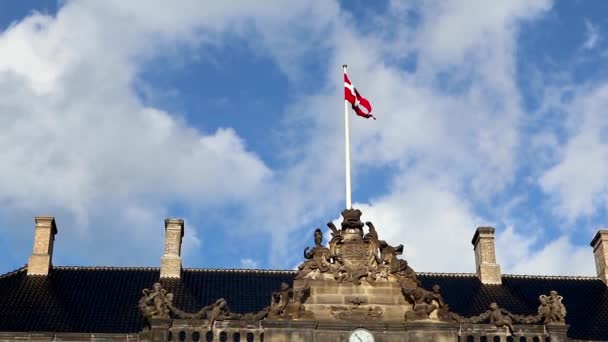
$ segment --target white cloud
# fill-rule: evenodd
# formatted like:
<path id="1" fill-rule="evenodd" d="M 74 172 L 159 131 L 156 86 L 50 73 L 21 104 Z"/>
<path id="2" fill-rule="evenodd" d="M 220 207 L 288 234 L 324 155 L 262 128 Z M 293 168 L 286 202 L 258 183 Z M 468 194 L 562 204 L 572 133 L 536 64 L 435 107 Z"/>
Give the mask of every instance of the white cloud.
<path id="1" fill-rule="evenodd" d="M 582 46 L 585 49 L 589 50 L 594 49 L 597 45 L 601 37 L 600 36 L 599 28 L 588 20 L 586 18 L 585 23 L 585 27 L 586 31 L 585 34 L 586 37 L 584 42 Z"/>
<path id="2" fill-rule="evenodd" d="M 340 64 L 349 62 L 353 80 L 373 102 L 379 121 L 351 120 L 355 195 L 358 175 L 370 166 L 395 168 L 397 174 L 384 182 L 394 185 L 388 192 L 361 206 L 365 216 L 375 222 L 383 239 L 406 245 L 406 257 L 415 269 L 425 271 L 474 271 L 471 237 L 480 221 L 473 204 L 486 203 L 512 183 L 517 169 L 517 149 L 521 141 L 519 122 L 523 112 L 515 79 L 516 41 L 520 22 L 538 17 L 551 7 L 549 1 L 536 1 L 510 1 L 498 5 L 485 2 L 423 2 L 403 7 L 395 5 L 393 11 L 420 11 L 421 23 L 398 26 L 396 35 L 359 32 L 348 14 L 333 2 L 298 3 L 292 6 L 261 6 L 248 2 L 225 4 L 188 1 L 168 7 L 154 1 L 142 6 L 134 2 L 114 1 L 92 3 L 68 2 L 55 18 L 34 15 L 0 35 L 0 89 L 6 90 L 0 98 L 0 120 L 7 134 L 0 134 L 1 160 L 15 167 L 0 174 L 0 194 L 16 208 L 65 210 L 93 228 L 107 222 L 110 235 L 140 225 L 126 240 L 127 245 L 140 239 L 149 245 L 162 243 L 162 218 L 172 200 L 209 208 L 236 201 L 245 207 L 241 223 L 244 229 L 254 226 L 273 235 L 271 264 L 282 267 L 293 264 L 288 255 L 300 255 L 285 249 L 293 231 L 334 213 L 342 202 L 343 145 L 341 115 L 341 101 Z M 230 127 L 213 132 L 197 132 L 175 114 L 142 105 L 132 91 L 140 67 L 147 58 L 183 45 L 222 44 L 219 35 L 227 30 L 255 40 L 254 51 L 272 57 L 294 86 L 306 76 L 307 58 L 321 49 L 328 54 L 326 84 L 320 83 L 316 94 L 300 96 L 286 111 L 283 135 L 291 139 L 281 147 L 285 169 L 270 170 Z M 407 72 L 391 62 L 411 53 L 417 56 L 417 70 Z M 380 30 L 395 30 L 389 19 L 374 18 Z M 547 191 L 563 189 L 560 182 L 547 175 Z M 187 244 L 195 247 L 204 243 L 194 233 Z M 538 144 L 555 146 L 549 136 Z M 116 217 L 101 219 L 106 212 L 116 213 Z M 487 218 L 500 223 L 505 218 Z"/>
<path id="3" fill-rule="evenodd" d="M 59 12 L 56 18 L 35 13 L 0 34 L 0 114 L 0 160 L 5 167 L 0 170 L 0 202 L 6 203 L 15 211 L 28 212 L 30 217 L 40 212 L 63 213 L 58 219 L 62 239 L 74 242 L 76 237 L 91 244 L 116 242 L 117 247 L 139 243 L 144 256 L 159 256 L 162 249 L 163 229 L 154 230 L 151 225 L 161 227 L 166 206 L 178 200 L 209 207 L 235 201 L 247 201 L 273 174 L 247 146 L 232 128 L 223 128 L 209 133 L 197 131 L 175 116 L 156 108 L 147 107 L 138 100 L 132 88 L 138 69 L 137 55 L 158 53 L 151 47 L 171 44 L 146 24 L 137 25 L 138 19 L 126 21 L 121 15 L 131 15 L 90 7 L 84 3 L 68 2 Z M 186 233 L 185 250 L 197 246 L 200 242 L 195 231 Z M 197 26 L 193 23 L 187 27 L 157 27 L 169 31 L 194 30 Z M 117 262 L 111 257 L 91 249 L 96 258 L 108 262 Z M 149 243 L 159 244 L 158 252 L 144 247 Z M 23 220 L 29 225 L 29 217 Z"/>
<path id="4" fill-rule="evenodd" d="M 467 202 L 463 200 L 450 189 L 449 185 L 439 179 L 421 179 L 416 176 L 406 177 L 405 184 L 394 189 L 390 195 L 372 201 L 368 204 L 357 204 L 356 207 L 361 209 L 363 213 L 362 220 L 374 223 L 380 238 L 393 245 L 404 244 L 403 258 L 407 260 L 410 266 L 417 271 L 432 272 L 475 272 L 475 264 L 473 250 L 471 242 L 476 227 L 482 225 L 482 220 L 475 215 Z"/>
<path id="5" fill-rule="evenodd" d="M 245 258 L 240 260 L 240 267 L 244 269 L 255 269 L 259 268 L 259 264 L 257 261 L 250 258 Z"/>
<path id="6" fill-rule="evenodd" d="M 569 119 L 567 140 L 565 144 L 559 146 L 556 150 L 560 157 L 557 162 L 545 171 L 538 180 L 545 192 L 552 196 L 555 203 L 555 213 L 572 221 L 582 216 L 589 216 L 608 206 L 608 180 L 605 175 L 608 174 L 608 142 L 605 135 L 608 130 L 608 117 L 605 112 L 608 104 L 608 84 L 603 84 L 591 89 L 584 87 L 579 90 L 572 104 L 568 106 Z"/>
<path id="7" fill-rule="evenodd" d="M 554 240 L 543 239 L 542 233 L 534 236 L 518 234 L 510 226 L 506 231 L 497 233 L 496 247 L 497 261 L 501 264 L 502 272 L 510 274 L 545 275 L 575 275 L 594 276 L 596 272 L 592 250 L 588 245 L 582 246 L 572 244 L 565 235 Z"/>

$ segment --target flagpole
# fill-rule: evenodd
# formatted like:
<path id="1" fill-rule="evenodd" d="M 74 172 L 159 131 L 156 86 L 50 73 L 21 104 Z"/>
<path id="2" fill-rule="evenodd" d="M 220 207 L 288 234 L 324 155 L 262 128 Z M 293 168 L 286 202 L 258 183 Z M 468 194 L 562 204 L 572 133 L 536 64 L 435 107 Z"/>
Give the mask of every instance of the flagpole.
<path id="1" fill-rule="evenodd" d="M 352 209 L 351 196 L 351 182 L 350 159 L 350 150 L 349 127 L 348 102 L 345 98 L 344 101 L 344 111 L 345 133 L 345 183 L 346 209 Z M 343 68 L 345 75 L 347 70 L 347 65 L 344 63 Z"/>

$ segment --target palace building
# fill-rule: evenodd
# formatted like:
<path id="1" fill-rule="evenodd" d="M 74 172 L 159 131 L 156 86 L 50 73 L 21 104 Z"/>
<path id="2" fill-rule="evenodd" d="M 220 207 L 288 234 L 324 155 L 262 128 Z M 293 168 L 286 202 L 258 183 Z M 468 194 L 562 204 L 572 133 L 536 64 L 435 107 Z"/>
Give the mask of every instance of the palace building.
<path id="1" fill-rule="evenodd" d="M 362 223 L 360 210 L 349 209 L 342 212 L 343 219 L 339 228 L 328 222 L 330 237 L 317 228 L 312 234 L 314 245 L 304 251 L 304 258 L 297 270 L 182 269 L 181 245 L 185 227 L 182 219 L 165 219 L 165 248 L 158 267 L 68 267 L 52 265 L 53 243 L 58 231 L 54 217 L 35 217 L 34 248 L 26 266 L 0 276 L 0 341 L 176 341 L 356 342 L 495 342 L 608 341 L 608 230 L 599 230 L 591 241 L 598 277 L 503 275 L 495 257 L 494 228 L 482 227 L 471 233 L 477 273 L 422 273 L 402 258 L 403 248 L 382 239 L 381 227 L 377 230 L 371 222 Z"/>

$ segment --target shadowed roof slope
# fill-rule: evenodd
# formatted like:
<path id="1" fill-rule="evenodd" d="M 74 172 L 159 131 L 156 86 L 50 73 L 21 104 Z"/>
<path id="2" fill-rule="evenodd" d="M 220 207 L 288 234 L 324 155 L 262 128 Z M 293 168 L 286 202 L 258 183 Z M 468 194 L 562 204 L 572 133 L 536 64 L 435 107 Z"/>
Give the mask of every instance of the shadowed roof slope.
<path id="1" fill-rule="evenodd" d="M 25 267 L 0 277 L 0 331 L 33 332 L 38 331 L 115 333 L 136 333 L 143 329 L 144 321 L 137 306 L 143 288 L 150 288 L 159 278 L 159 268 L 75 267 L 54 267 L 47 277 L 27 277 Z M 571 325 L 568 336 L 573 339 L 596 340 L 608 340 L 608 289 L 602 281 L 593 277 L 555 277 L 502 275 L 502 285 L 482 285 L 475 274 L 449 274 L 417 273 L 425 288 L 439 283 L 445 300 L 453 311 L 464 316 L 476 315 L 487 310 L 489 303 L 495 301 L 502 307 L 516 314 L 535 314 L 538 306 L 538 296 L 555 289 L 564 297 L 563 301 L 568 311 L 566 321 Z M 292 283 L 296 273 L 292 271 L 205 269 L 184 269 L 181 280 L 166 280 L 160 281 L 168 291 L 175 294 L 174 304 L 183 310 L 193 312 L 221 297 L 227 300 L 231 310 L 235 312 L 251 312 L 260 310 L 270 304 L 270 294 L 278 289 L 281 282 Z"/>

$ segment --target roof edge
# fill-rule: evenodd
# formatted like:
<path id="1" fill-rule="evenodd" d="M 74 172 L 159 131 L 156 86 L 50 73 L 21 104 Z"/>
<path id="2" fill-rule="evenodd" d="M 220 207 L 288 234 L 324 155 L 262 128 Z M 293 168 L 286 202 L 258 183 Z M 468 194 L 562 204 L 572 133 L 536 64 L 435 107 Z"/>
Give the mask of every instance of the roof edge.
<path id="1" fill-rule="evenodd" d="M 0 274 L 0 279 L 5 278 L 18 273 L 23 272 L 27 270 L 27 265 L 25 265 L 12 271 L 10 271 L 4 274 Z"/>
<path id="2" fill-rule="evenodd" d="M 276 274 L 296 274 L 297 270 L 257 269 L 221 268 L 183 268 L 182 271 L 191 272 L 206 272 L 253 273 Z M 124 266 L 55 266 L 54 264 L 53 269 L 62 270 L 79 270 L 110 271 L 160 271 L 160 267 Z M 596 276 L 551 275 L 508 274 L 503 274 L 501 278 L 522 279 L 554 279 L 577 280 L 595 281 L 601 279 Z M 456 277 L 461 277 L 472 278 L 477 277 L 477 273 L 460 273 L 438 272 L 417 272 L 418 275 L 425 276 Z M 27 270 L 27 264 L 12 271 L 0 275 L 0 279 L 5 278 L 10 276 Z"/>

